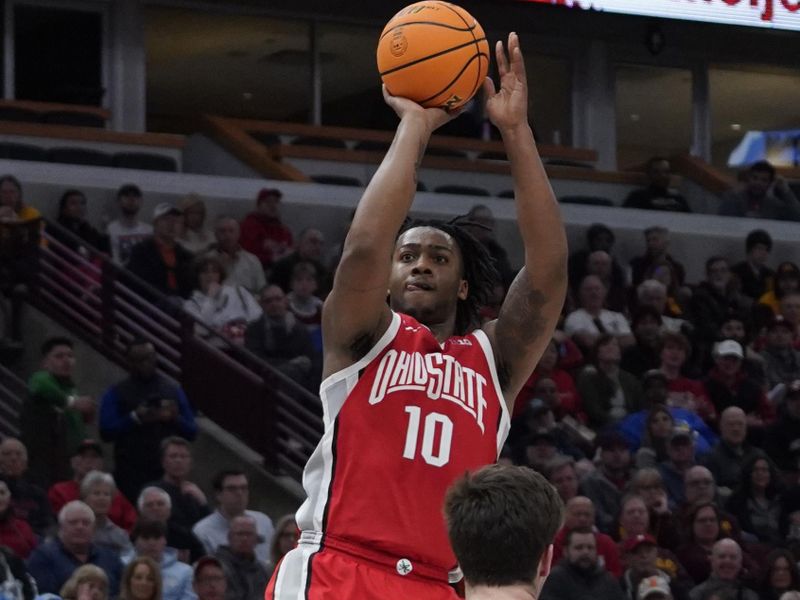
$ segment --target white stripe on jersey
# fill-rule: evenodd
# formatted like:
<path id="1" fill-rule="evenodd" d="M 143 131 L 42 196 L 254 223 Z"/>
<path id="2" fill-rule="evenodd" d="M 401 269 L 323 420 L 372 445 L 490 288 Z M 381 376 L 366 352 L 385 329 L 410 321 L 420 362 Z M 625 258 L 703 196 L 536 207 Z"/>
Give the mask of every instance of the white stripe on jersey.
<path id="1" fill-rule="evenodd" d="M 501 406 L 501 415 L 497 433 L 497 456 L 498 458 L 510 430 L 510 418 L 506 401 L 499 382 L 493 350 L 490 342 L 485 332 L 481 329 L 477 329 L 472 333 L 478 341 L 483 351 L 489 366 L 492 380 L 498 398 Z"/>
<path id="2" fill-rule="evenodd" d="M 335 421 L 348 396 L 358 381 L 359 372 L 373 361 L 395 338 L 400 328 L 401 318 L 398 313 L 393 313 L 390 325 L 378 341 L 363 358 L 351 365 L 327 377 L 320 386 L 320 397 L 323 409 L 324 433 L 319 443 L 306 464 L 303 475 L 303 485 L 308 497 L 296 513 L 296 521 L 300 530 L 322 531 L 324 515 L 328 500 L 328 492 L 333 472 L 333 438 Z"/>
<path id="3" fill-rule="evenodd" d="M 311 556 L 320 550 L 319 544 L 301 544 L 286 554 L 280 564 L 274 592 L 274 600 L 305 600 L 305 594 L 308 576 L 308 567 Z"/>

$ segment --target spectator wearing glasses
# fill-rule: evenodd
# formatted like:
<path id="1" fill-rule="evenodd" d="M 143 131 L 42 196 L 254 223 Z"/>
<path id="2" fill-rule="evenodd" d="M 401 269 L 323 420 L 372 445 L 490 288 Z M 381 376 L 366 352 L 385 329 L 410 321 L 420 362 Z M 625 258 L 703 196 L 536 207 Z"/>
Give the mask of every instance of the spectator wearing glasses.
<path id="1" fill-rule="evenodd" d="M 204 556 L 195 565 L 192 585 L 198 600 L 225 600 L 227 593 L 227 583 L 225 574 L 221 562 L 216 557 L 210 556 Z"/>
<path id="2" fill-rule="evenodd" d="M 249 486 L 247 477 L 243 472 L 236 470 L 223 470 L 216 475 L 213 482 L 213 488 L 216 494 L 217 508 L 214 512 L 197 523 L 193 528 L 193 532 L 204 546 L 208 554 L 214 554 L 219 547 L 227 543 L 231 522 L 236 517 L 246 515 L 251 517 L 255 521 L 260 540 L 255 549 L 258 560 L 265 561 L 269 559 L 269 547 L 274 531 L 271 519 L 264 513 L 246 509 L 249 502 Z"/>

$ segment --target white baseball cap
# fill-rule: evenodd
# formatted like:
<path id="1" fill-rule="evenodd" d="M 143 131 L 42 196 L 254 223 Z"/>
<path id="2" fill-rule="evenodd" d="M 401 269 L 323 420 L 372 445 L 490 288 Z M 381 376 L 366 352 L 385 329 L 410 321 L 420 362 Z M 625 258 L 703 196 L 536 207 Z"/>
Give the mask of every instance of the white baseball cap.
<path id="1" fill-rule="evenodd" d="M 669 582 L 666 578 L 657 575 L 645 578 L 640 582 L 637 595 L 639 600 L 644 600 L 654 595 L 659 594 L 668 598 L 672 598 Z"/>
<path id="2" fill-rule="evenodd" d="M 714 351 L 715 356 L 735 356 L 739 358 L 744 358 L 742 346 L 736 340 L 728 339 L 718 343 Z"/>
<path id="3" fill-rule="evenodd" d="M 171 214 L 176 215 L 181 215 L 182 211 L 178 208 L 168 203 L 161 203 L 156 205 L 153 211 L 153 221 L 165 215 Z"/>

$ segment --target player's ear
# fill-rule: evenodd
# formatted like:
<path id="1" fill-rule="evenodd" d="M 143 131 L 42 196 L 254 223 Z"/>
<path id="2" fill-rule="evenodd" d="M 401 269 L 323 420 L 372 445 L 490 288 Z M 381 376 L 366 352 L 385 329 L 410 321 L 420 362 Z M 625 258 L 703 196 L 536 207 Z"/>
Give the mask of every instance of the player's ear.
<path id="1" fill-rule="evenodd" d="M 550 544 L 545 551 L 542 556 L 539 564 L 538 575 L 543 581 L 550 573 L 552 564 L 553 554 L 553 546 L 554 545 Z"/>
<path id="2" fill-rule="evenodd" d="M 468 297 L 469 287 L 467 280 L 461 279 L 459 284 L 458 297 L 459 300 L 464 300 Z"/>

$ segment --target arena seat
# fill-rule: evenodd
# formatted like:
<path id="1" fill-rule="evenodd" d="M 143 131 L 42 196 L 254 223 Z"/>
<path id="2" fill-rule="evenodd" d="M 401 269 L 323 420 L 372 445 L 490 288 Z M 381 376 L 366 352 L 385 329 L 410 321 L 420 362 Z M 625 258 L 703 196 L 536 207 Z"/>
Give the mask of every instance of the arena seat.
<path id="1" fill-rule="evenodd" d="M 555 158 L 553 159 L 546 159 L 542 162 L 546 165 L 551 166 L 560 166 L 580 168 L 587 169 L 591 169 L 595 168 L 591 165 L 583 162 L 566 159 Z"/>
<path id="2" fill-rule="evenodd" d="M 251 137 L 252 137 L 265 146 L 269 147 L 273 146 L 277 146 L 281 144 L 281 138 L 276 134 L 254 131 L 252 132 L 248 132 Z"/>
<path id="3" fill-rule="evenodd" d="M 491 195 L 488 190 L 479 187 L 458 185 L 443 185 L 435 188 L 435 193 L 443 193 L 463 195 L 474 196 L 489 196 Z"/>
<path id="4" fill-rule="evenodd" d="M 455 149 L 431 146 L 428 146 L 425 152 L 426 155 L 431 156 L 443 157 L 466 158 L 467 154 L 464 152 Z"/>
<path id="5" fill-rule="evenodd" d="M 112 166 L 112 156 L 104 152 L 84 148 L 68 147 L 59 147 L 50 149 L 47 154 L 51 162 L 82 165 L 101 166 L 109 167 Z"/>
<path id="6" fill-rule="evenodd" d="M 170 172 L 178 172 L 177 162 L 172 158 L 164 155 L 147 153 L 124 152 L 113 155 L 113 167 Z"/>
<path id="7" fill-rule="evenodd" d="M 41 122 L 43 117 L 42 113 L 29 109 L 19 107 L 3 106 L 0 109 L 0 121 L 29 122 L 37 123 Z"/>
<path id="8" fill-rule="evenodd" d="M 593 196 L 563 196 L 559 198 L 559 203 L 572 204 L 579 204 L 597 206 L 614 206 L 614 202 L 608 198 Z"/>
<path id="9" fill-rule="evenodd" d="M 44 123 L 52 124 L 87 127 L 104 128 L 106 124 L 105 120 L 101 116 L 89 113 L 65 111 L 44 112 Z"/>
<path id="10" fill-rule="evenodd" d="M 354 148 L 355 150 L 368 151 L 379 152 L 383 153 L 387 152 L 390 146 L 390 143 L 381 141 L 364 140 L 357 143 Z"/>
<path id="11" fill-rule="evenodd" d="M 323 174 L 321 175 L 312 175 L 311 177 L 312 181 L 322 184 L 337 185 L 355 187 L 363 187 L 363 183 L 358 179 L 354 177 L 339 175 L 331 175 Z"/>
<path id="12" fill-rule="evenodd" d="M 345 149 L 346 145 L 343 140 L 335 138 L 312 136 L 297 136 L 292 142 L 293 145 L 308 146 L 313 146 Z"/>
<path id="13" fill-rule="evenodd" d="M 15 160 L 37 161 L 44 162 L 48 160 L 46 150 L 38 146 L 8 142 L 0 142 L 0 157 Z"/>
<path id="14" fill-rule="evenodd" d="M 486 151 L 478 154 L 477 159 L 483 160 L 504 161 L 508 161 L 507 155 L 503 152 L 490 151 Z"/>

